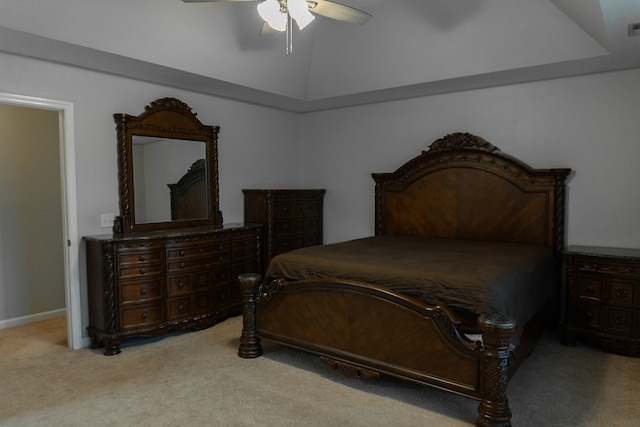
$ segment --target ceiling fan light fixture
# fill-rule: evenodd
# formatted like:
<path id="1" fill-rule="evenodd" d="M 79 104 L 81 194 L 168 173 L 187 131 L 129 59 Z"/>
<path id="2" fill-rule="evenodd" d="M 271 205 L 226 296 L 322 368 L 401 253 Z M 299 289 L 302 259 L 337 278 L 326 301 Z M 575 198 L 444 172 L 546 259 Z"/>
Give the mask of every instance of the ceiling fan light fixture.
<path id="1" fill-rule="evenodd" d="M 266 0 L 257 6 L 258 12 L 261 17 L 269 26 L 275 30 L 280 31 L 285 31 L 287 26 L 287 14 L 282 12 L 280 4 L 277 0 Z"/>
<path id="2" fill-rule="evenodd" d="M 296 22 L 300 30 L 304 29 L 305 27 L 315 19 L 315 16 L 310 13 L 308 4 L 307 4 L 306 0 L 287 0 L 287 7 L 288 11 L 291 16 Z"/>

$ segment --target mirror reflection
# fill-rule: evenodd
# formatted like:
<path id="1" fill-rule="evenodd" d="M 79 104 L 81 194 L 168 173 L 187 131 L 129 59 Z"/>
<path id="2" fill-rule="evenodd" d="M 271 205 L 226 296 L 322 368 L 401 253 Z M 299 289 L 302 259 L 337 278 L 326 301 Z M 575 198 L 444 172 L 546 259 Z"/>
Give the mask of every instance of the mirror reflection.
<path id="1" fill-rule="evenodd" d="M 133 176 L 135 205 L 135 223 L 152 223 L 180 220 L 207 219 L 208 193 L 206 162 L 206 142 L 177 139 L 171 139 L 132 135 Z"/>

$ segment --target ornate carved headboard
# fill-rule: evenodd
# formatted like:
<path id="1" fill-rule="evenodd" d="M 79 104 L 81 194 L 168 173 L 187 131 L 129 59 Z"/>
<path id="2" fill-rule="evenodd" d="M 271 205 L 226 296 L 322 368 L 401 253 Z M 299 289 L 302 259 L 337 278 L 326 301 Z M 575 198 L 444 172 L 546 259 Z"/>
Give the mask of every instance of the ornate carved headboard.
<path id="1" fill-rule="evenodd" d="M 392 173 L 377 173 L 372 175 L 376 183 L 375 206 L 376 235 L 384 234 L 526 243 L 548 246 L 558 255 L 564 246 L 565 199 L 565 180 L 571 169 L 533 169 L 525 163 L 501 152 L 498 148 L 481 138 L 467 133 L 454 133 L 437 140 L 424 152 L 406 163 Z"/>
<path id="2" fill-rule="evenodd" d="M 185 175 L 175 184 L 167 184 L 170 190 L 171 210 L 171 220 L 187 220 L 205 218 L 207 217 L 207 200 L 201 196 L 206 193 L 206 159 L 200 159 L 193 163 Z"/>

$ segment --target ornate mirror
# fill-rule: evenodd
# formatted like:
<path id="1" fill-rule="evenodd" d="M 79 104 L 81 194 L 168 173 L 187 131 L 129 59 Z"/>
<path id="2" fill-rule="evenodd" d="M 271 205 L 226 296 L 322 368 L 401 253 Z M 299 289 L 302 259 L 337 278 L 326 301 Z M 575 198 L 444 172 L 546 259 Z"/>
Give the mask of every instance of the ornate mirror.
<path id="1" fill-rule="evenodd" d="M 140 115 L 114 114 L 117 130 L 120 203 L 120 214 L 114 225 L 114 232 L 121 233 L 222 224 L 222 215 L 219 209 L 217 137 L 220 127 L 203 125 L 188 105 L 175 98 L 165 98 L 151 102 Z"/>

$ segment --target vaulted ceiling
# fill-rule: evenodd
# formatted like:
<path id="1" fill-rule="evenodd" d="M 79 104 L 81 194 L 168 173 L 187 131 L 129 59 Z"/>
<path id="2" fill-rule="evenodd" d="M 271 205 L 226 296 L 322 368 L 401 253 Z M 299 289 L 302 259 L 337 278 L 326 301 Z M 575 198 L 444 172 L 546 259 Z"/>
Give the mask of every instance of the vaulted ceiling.
<path id="1" fill-rule="evenodd" d="M 217 3 L 184 3 L 180 0 L 50 0 L 4 0 L 0 6 L 0 51 L 39 58 L 292 111 L 303 112 L 490 86 L 635 67 L 640 67 L 640 36 L 629 37 L 629 25 L 640 23 L 640 0 L 336 0 L 369 13 L 374 17 L 364 25 L 354 25 L 319 17 L 302 32 L 294 31 L 294 53 L 286 56 L 284 35 L 260 37 L 261 20 L 256 9 L 257 2 Z"/>

